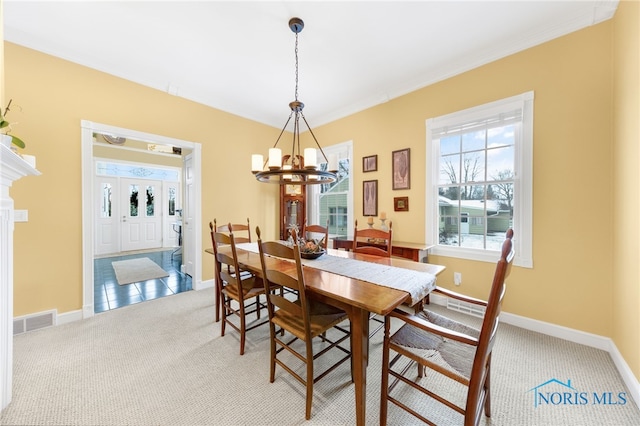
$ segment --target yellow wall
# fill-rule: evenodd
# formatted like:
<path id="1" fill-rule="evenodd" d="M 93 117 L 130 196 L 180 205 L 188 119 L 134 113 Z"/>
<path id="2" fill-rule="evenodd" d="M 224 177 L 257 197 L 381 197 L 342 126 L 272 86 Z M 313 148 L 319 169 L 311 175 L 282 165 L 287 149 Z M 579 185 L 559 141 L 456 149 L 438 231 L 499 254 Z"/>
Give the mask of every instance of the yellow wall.
<path id="1" fill-rule="evenodd" d="M 611 275 L 612 219 L 611 174 L 612 170 L 611 115 L 612 100 L 611 83 L 611 22 L 606 22 L 495 62 L 322 127 L 315 131 L 320 141 L 354 140 L 355 200 L 362 200 L 362 179 L 379 179 L 379 211 L 385 211 L 393 222 L 394 240 L 424 242 L 425 147 L 427 119 L 529 91 L 534 91 L 534 166 L 533 269 L 513 268 L 504 305 L 505 311 L 601 335 L 612 335 Z M 481 297 L 486 297 L 493 269 L 492 264 L 432 256 L 431 261 L 446 265 L 447 269 L 438 280 L 439 284 L 450 287 L 454 270 L 463 273 L 463 284 L 457 289 Z M 391 187 L 391 151 L 411 147 L 411 190 L 394 191 Z M 361 173 L 361 157 L 378 154 L 378 172 Z M 409 196 L 410 212 L 394 212 L 392 202 L 396 196 Z M 356 213 L 362 221 L 360 204 L 356 202 Z"/>
<path id="2" fill-rule="evenodd" d="M 23 152 L 37 156 L 37 166 L 43 176 L 25 178 L 15 183 L 11 190 L 16 209 L 28 209 L 29 223 L 16 223 L 15 232 L 14 314 L 18 316 L 55 308 L 61 313 L 82 309 L 82 260 L 80 120 L 85 120 L 202 143 L 202 174 L 203 184 L 202 203 L 203 221 L 207 222 L 215 217 L 233 221 L 242 220 L 249 214 L 252 223 L 268 230 L 275 228 L 277 203 L 276 188 L 260 186 L 263 192 L 257 193 L 259 187 L 250 171 L 250 155 L 272 144 L 279 132 L 275 129 L 145 87 L 10 43 L 5 43 L 5 98 L 22 107 L 22 112 L 12 109 L 12 121 L 20 121 L 14 130 L 28 145 Z M 210 256 L 203 257 L 203 279 L 211 279 L 213 265 Z M 202 232 L 203 247 L 210 247 L 210 235 Z M 266 236 L 276 237 L 274 232 Z"/>
<path id="3" fill-rule="evenodd" d="M 425 231 L 424 219 L 426 119 L 529 91 L 535 91 L 534 122 L 534 178 L 533 269 L 513 267 L 504 308 L 507 312 L 613 338 L 638 378 L 638 227 L 637 222 L 638 154 L 637 4 L 628 8 L 623 1 L 615 19 L 568 35 L 313 130 L 323 145 L 354 140 L 355 215 L 361 220 L 362 179 L 379 180 L 379 211 L 388 212 L 397 240 L 422 242 Z M 277 194 L 269 185 L 257 185 L 248 170 L 250 153 L 267 150 L 279 130 L 271 128 L 7 43 L 5 57 L 7 98 L 13 98 L 25 108 L 20 133 L 29 146 L 25 152 L 36 155 L 43 177 L 22 179 L 11 191 L 18 209 L 29 209 L 29 224 L 16 224 L 15 289 L 15 315 L 55 308 L 62 312 L 81 309 L 81 192 L 79 123 L 83 119 L 203 143 L 203 221 L 216 217 L 240 221 L 248 214 L 255 225 L 265 226 L 275 238 Z M 491 264 L 432 256 L 431 261 L 448 266 L 438 284 L 451 287 L 453 271 L 463 272 L 462 291 L 484 298 L 493 268 Z M 391 190 L 391 151 L 411 147 L 411 190 Z M 613 59 L 615 40 L 617 56 L 635 48 L 635 74 L 620 80 L 616 94 L 634 90 L 636 95 L 614 98 L 613 79 L 623 76 L 613 65 L 626 67 L 628 59 Z M 362 174 L 361 157 L 378 154 L 378 172 Z M 410 196 L 410 212 L 393 212 L 393 196 Z M 616 34 L 619 25 L 624 33 L 635 33 L 635 41 L 628 46 Z M 204 256 L 203 279 L 211 278 L 211 260 Z M 623 117 L 613 122 L 614 107 L 624 109 Z M 203 247 L 210 246 L 208 233 L 204 232 Z M 636 194 L 635 201 L 628 201 L 628 194 Z M 621 255 L 614 263 L 612 252 Z M 613 133 L 620 138 L 614 145 Z"/>
<path id="4" fill-rule="evenodd" d="M 612 188 L 613 192 L 613 238 L 613 275 L 612 301 L 614 307 L 612 337 L 617 347 L 636 376 L 640 378 L 640 245 L 640 229 L 638 213 L 640 209 L 638 197 L 640 185 L 640 123 L 640 6 L 638 2 L 621 2 L 614 21 L 614 104 L 613 108 L 614 164 Z"/>

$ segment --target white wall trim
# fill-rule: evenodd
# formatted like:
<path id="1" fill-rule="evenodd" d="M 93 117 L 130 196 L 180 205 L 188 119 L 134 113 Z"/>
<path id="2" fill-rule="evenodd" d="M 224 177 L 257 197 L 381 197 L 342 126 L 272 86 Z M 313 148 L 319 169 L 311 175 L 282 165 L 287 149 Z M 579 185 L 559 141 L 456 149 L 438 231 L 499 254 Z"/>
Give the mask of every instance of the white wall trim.
<path id="1" fill-rule="evenodd" d="M 85 318 L 83 310 L 76 310 L 74 311 L 69 311 L 61 314 L 57 314 L 55 326 L 59 325 L 66 324 L 80 320 Z"/>
<path id="2" fill-rule="evenodd" d="M 194 283 L 193 285 L 193 289 L 198 291 L 210 288 L 213 288 L 215 285 L 215 280 L 213 279 L 208 279 L 210 280 L 199 281 L 198 283 Z"/>
<path id="3" fill-rule="evenodd" d="M 93 156 L 93 132 L 112 134 L 141 141 L 175 146 L 192 150 L 194 179 L 193 190 L 195 198 L 194 203 L 194 228 L 193 255 L 194 253 L 192 284 L 193 288 L 198 288 L 202 279 L 202 239 L 198 236 L 202 235 L 201 168 L 201 144 L 194 142 L 117 127 L 81 119 L 81 147 L 82 169 L 82 217 L 83 237 L 82 241 L 83 255 L 83 306 L 82 311 L 85 319 L 94 315 L 93 275 L 94 237 L 93 227 L 94 223 L 93 199 L 94 181 Z"/>

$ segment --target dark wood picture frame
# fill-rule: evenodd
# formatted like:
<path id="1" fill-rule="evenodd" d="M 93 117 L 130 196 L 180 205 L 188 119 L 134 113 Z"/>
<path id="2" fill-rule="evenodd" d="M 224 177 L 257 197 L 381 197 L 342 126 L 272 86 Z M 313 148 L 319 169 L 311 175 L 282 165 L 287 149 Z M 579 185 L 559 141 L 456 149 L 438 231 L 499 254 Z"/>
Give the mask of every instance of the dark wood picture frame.
<path id="1" fill-rule="evenodd" d="M 409 198 L 407 197 L 394 197 L 394 211 L 409 211 Z"/>
<path id="2" fill-rule="evenodd" d="M 367 181 L 363 181 L 363 216 L 377 216 L 378 202 L 378 180 L 369 180 Z"/>
<path id="3" fill-rule="evenodd" d="M 410 189 L 410 148 L 405 148 L 407 149 L 397 150 L 392 152 L 392 174 L 393 190 Z"/>
<path id="4" fill-rule="evenodd" d="M 377 171 L 377 155 L 370 155 L 372 156 L 367 156 L 363 157 L 363 172 L 370 172 Z"/>

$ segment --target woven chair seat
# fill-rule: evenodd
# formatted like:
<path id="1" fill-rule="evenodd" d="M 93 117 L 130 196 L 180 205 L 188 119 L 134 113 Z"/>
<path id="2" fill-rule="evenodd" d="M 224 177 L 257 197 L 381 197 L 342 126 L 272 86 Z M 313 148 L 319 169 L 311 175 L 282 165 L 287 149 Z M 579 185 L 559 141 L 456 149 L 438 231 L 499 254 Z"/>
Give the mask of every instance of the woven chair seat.
<path id="1" fill-rule="evenodd" d="M 462 378 L 469 380 L 471 372 L 475 347 L 462 343 L 444 338 L 408 324 L 404 324 L 391 338 L 391 343 L 416 350 L 416 354 L 424 357 L 426 352 L 433 352 L 428 355 L 433 362 L 458 373 Z M 417 316 L 431 323 L 475 338 L 479 338 L 479 331 L 471 327 L 430 311 L 421 311 Z M 436 352 L 443 362 L 437 362 Z"/>
<path id="2" fill-rule="evenodd" d="M 439 403 L 451 410 L 464 416 L 464 426 L 479 426 L 483 412 L 485 417 L 491 417 L 490 378 L 491 374 L 491 357 L 499 322 L 499 316 L 506 289 L 505 280 L 509 273 L 515 254 L 513 247 L 513 229 L 508 229 L 505 235 L 500 258 L 497 262 L 488 299 L 485 301 L 446 289 L 436 287 L 434 291 L 453 299 L 485 308 L 480 330 L 426 309 L 414 314 L 397 309 L 385 316 L 383 351 L 383 368 L 381 385 L 380 426 L 386 426 L 390 403 L 427 424 L 434 425 L 434 419 L 428 419 L 435 414 L 416 398 L 410 401 L 409 395 L 417 395 Z M 466 387 L 466 398 L 464 402 L 451 393 L 446 379 L 443 387 L 438 387 L 435 382 L 446 377 Z M 405 323 L 391 336 L 391 320 Z M 410 372 L 417 363 L 417 377 Z"/>

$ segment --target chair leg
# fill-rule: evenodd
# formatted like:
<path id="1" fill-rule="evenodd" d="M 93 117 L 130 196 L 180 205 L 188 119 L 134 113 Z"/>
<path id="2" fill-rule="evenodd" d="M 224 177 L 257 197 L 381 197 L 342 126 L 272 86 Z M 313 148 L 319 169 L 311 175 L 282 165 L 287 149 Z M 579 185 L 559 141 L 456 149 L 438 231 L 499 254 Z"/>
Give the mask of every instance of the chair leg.
<path id="1" fill-rule="evenodd" d="M 276 359 L 276 333 L 275 326 L 271 321 L 269 325 L 270 327 L 270 383 L 273 383 L 275 379 Z"/>
<path id="2" fill-rule="evenodd" d="M 246 327 L 245 312 L 244 303 L 241 299 L 239 308 L 240 314 L 240 355 L 244 355 L 246 336 Z"/>
<path id="3" fill-rule="evenodd" d="M 215 322 L 219 322 L 220 320 L 220 313 L 222 304 L 221 299 L 221 286 L 219 281 L 217 277 L 215 279 Z"/>
<path id="4" fill-rule="evenodd" d="M 490 378 L 491 370 L 490 366 L 491 358 L 491 353 L 488 360 L 486 378 L 484 386 L 485 396 L 485 401 L 484 406 L 485 416 L 490 418 L 491 414 L 490 393 Z"/>
<path id="5" fill-rule="evenodd" d="M 306 389 L 306 420 L 310 420 L 311 416 L 314 378 L 313 373 L 313 365 L 314 363 L 313 358 L 312 341 L 306 342 L 307 350 L 306 365 L 307 363 Z"/>
<path id="6" fill-rule="evenodd" d="M 383 349 L 382 370 L 381 384 L 380 415 L 380 426 L 386 426 L 387 421 L 388 401 L 389 358 L 389 343 L 390 321 L 388 317 L 385 316 Z"/>
<path id="7" fill-rule="evenodd" d="M 221 336 L 225 336 L 226 323 L 227 319 L 227 303 L 230 303 L 225 296 L 221 292 L 221 308 L 222 306 L 221 313 L 222 314 L 221 321 Z"/>

